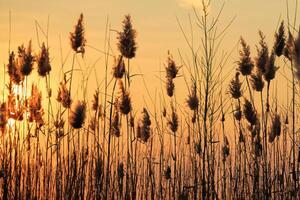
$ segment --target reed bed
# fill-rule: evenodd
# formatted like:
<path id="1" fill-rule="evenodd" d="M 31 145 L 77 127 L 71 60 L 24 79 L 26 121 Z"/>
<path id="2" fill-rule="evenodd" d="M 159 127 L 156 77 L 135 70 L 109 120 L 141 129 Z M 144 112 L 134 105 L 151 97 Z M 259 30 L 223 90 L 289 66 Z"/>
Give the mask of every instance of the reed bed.
<path id="1" fill-rule="evenodd" d="M 299 124 L 298 110 L 300 67 L 300 31 L 288 21 L 282 21 L 276 30 L 273 45 L 267 44 L 265 35 L 260 30 L 255 53 L 242 36 L 239 41 L 239 56 L 234 64 L 234 73 L 226 71 L 228 55 L 220 56 L 219 47 L 226 30 L 218 31 L 220 13 L 214 17 L 208 12 L 209 2 L 203 0 L 203 10 L 199 11 L 195 10 L 195 20 L 201 35 L 201 44 L 196 48 L 181 24 L 179 25 L 190 51 L 188 61 L 180 52 L 178 58 L 169 51 L 160 76 L 162 86 L 159 100 L 150 97 L 153 106 L 136 107 L 132 97 L 133 83 L 138 75 L 132 73 L 132 60 L 136 57 L 138 49 L 138 36 L 130 15 L 125 16 L 119 31 L 113 31 L 107 26 L 105 46 L 102 52 L 105 58 L 105 74 L 98 75 L 105 85 L 104 89 L 96 88 L 92 99 L 87 99 L 87 83 L 83 83 L 83 98 L 79 100 L 75 92 L 73 79 L 78 59 L 85 59 L 84 55 L 89 49 L 85 35 L 85 15 L 81 14 L 70 34 L 70 46 L 72 50 L 72 60 L 69 71 L 62 70 L 62 79 L 58 85 L 51 84 L 51 54 L 47 39 L 38 47 L 34 47 L 30 41 L 25 45 L 20 45 L 16 51 L 9 50 L 8 60 L 5 65 L 3 85 L 5 89 L 0 106 L 0 195 L 3 200 L 16 199 L 182 199 L 300 199 L 300 153 L 298 128 Z M 286 90 L 291 97 L 286 99 L 286 105 L 277 100 L 281 92 L 277 90 L 277 77 L 283 77 L 287 85 Z M 187 85 L 186 94 L 178 94 L 176 83 L 178 79 L 184 79 Z M 35 72 L 44 81 L 46 88 L 39 87 L 30 79 Z M 186 95 L 185 102 L 179 102 L 177 95 Z M 112 51 L 114 41 L 117 51 Z M 283 73 L 282 68 L 290 71 Z"/>

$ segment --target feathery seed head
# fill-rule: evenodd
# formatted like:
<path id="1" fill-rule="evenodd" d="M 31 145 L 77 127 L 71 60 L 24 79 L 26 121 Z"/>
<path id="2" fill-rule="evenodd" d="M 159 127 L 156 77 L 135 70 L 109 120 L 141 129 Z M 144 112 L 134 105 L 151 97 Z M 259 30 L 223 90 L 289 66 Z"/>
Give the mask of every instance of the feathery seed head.
<path id="1" fill-rule="evenodd" d="M 174 107 L 172 106 L 171 106 L 172 108 L 171 119 L 168 120 L 168 125 L 171 131 L 175 134 L 178 129 L 178 116 Z"/>
<path id="2" fill-rule="evenodd" d="M 174 94 L 175 85 L 173 81 L 173 79 L 167 78 L 166 87 L 167 91 L 167 95 L 170 97 L 172 97 Z"/>
<path id="3" fill-rule="evenodd" d="M 86 41 L 85 37 L 85 33 L 83 21 L 83 14 L 81 13 L 76 25 L 75 24 L 74 32 L 71 32 L 70 35 L 70 40 L 72 49 L 77 53 L 81 53 L 82 55 L 83 56 L 85 52 L 85 45 Z"/>
<path id="4" fill-rule="evenodd" d="M 123 83 L 120 79 L 119 81 L 120 95 L 118 101 L 119 105 L 118 106 L 119 109 L 122 114 L 127 115 L 132 109 L 131 101 L 130 96 L 128 91 L 125 91 L 125 89 L 123 85 Z"/>
<path id="5" fill-rule="evenodd" d="M 230 83 L 229 90 L 230 93 L 234 99 L 239 99 L 242 95 L 241 86 L 242 84 L 239 79 L 239 72 L 237 72 L 235 76 L 236 77 L 232 79 Z"/>
<path id="6" fill-rule="evenodd" d="M 118 44 L 118 48 L 121 54 L 125 57 L 129 59 L 134 58 L 136 54 L 136 50 L 137 48 L 135 38 L 136 40 L 136 30 L 133 29 L 130 15 L 125 15 L 125 18 L 122 23 L 123 23 L 123 28 L 122 32 L 119 32 L 118 35 L 117 39 L 119 40 Z"/>
<path id="7" fill-rule="evenodd" d="M 142 112 L 142 115 L 138 122 L 137 131 L 137 138 L 142 139 L 140 140 L 146 143 L 150 137 L 151 130 L 150 129 L 151 122 L 150 117 L 147 110 L 144 108 Z"/>
<path id="8" fill-rule="evenodd" d="M 256 62 L 256 66 L 257 70 L 261 72 L 263 75 L 265 72 L 266 66 L 268 62 L 269 57 L 269 53 L 267 43 L 265 41 L 265 37 L 262 32 L 263 31 L 259 31 L 260 41 L 259 43 L 260 47 L 261 48 L 257 47 L 257 54 L 258 54 L 255 60 Z"/>
<path id="9" fill-rule="evenodd" d="M 272 52 L 269 59 L 268 60 L 268 64 L 267 62 L 266 69 L 264 75 L 265 80 L 268 82 L 269 82 L 275 78 L 275 76 L 276 72 L 279 68 L 275 66 L 275 54 Z"/>
<path id="10" fill-rule="evenodd" d="M 51 67 L 49 55 L 49 51 L 47 47 L 46 48 L 45 43 L 42 43 L 41 49 L 38 55 L 37 54 L 37 58 L 38 72 L 39 76 L 44 77 L 49 74 L 50 70 L 51 72 Z"/>
<path id="11" fill-rule="evenodd" d="M 75 129 L 83 128 L 81 127 L 83 126 L 86 114 L 86 104 L 83 102 L 76 100 L 78 101 L 73 102 L 70 110 L 69 121 L 70 125 Z"/>
<path id="12" fill-rule="evenodd" d="M 117 79 L 122 79 L 124 74 L 125 74 L 125 64 L 123 58 L 124 57 L 120 55 L 117 59 L 115 57 L 115 62 L 113 68 L 113 76 Z"/>
<path id="13" fill-rule="evenodd" d="M 264 86 L 264 82 L 262 78 L 262 74 L 261 71 L 257 70 L 257 72 L 253 74 L 251 74 L 250 79 L 251 85 L 254 90 L 260 92 L 262 91 Z"/>
<path id="14" fill-rule="evenodd" d="M 61 103 L 64 108 L 70 108 L 72 102 L 69 90 L 67 89 L 66 82 L 64 81 L 62 82 L 60 82 L 60 84 L 57 97 L 57 101 Z"/>
<path id="15" fill-rule="evenodd" d="M 276 55 L 279 57 L 282 55 L 284 50 L 286 38 L 285 35 L 285 31 L 284 22 L 282 21 L 279 28 L 278 27 L 278 31 L 275 34 L 275 41 L 273 49 Z"/>
<path id="16" fill-rule="evenodd" d="M 243 109 L 243 113 L 246 119 L 251 125 L 255 125 L 257 120 L 257 116 L 256 112 L 253 107 L 251 102 L 249 100 L 245 99 L 245 101 Z"/>
<path id="17" fill-rule="evenodd" d="M 166 65 L 165 70 L 166 68 L 166 78 L 168 79 L 172 79 L 176 78 L 177 74 L 179 70 L 179 68 L 176 64 L 171 54 L 168 51 L 168 56 Z"/>
<path id="18" fill-rule="evenodd" d="M 197 95 L 197 91 L 196 84 L 194 83 L 191 89 L 191 93 L 189 94 L 187 99 L 186 101 L 190 110 L 194 111 L 198 109 L 199 103 L 199 99 Z"/>
<path id="19" fill-rule="evenodd" d="M 26 48 L 22 45 L 18 47 L 18 63 L 20 71 L 23 76 L 29 76 L 33 68 L 34 58 L 34 56 L 32 54 L 32 49 L 31 42 L 30 40 L 27 48 Z"/>
<path id="20" fill-rule="evenodd" d="M 44 112 L 42 106 L 42 97 L 41 92 L 40 92 L 35 84 L 32 85 L 31 95 L 29 98 L 29 121 L 31 122 L 35 121 L 39 126 L 42 126 L 44 124 L 43 117 Z"/>
<path id="21" fill-rule="evenodd" d="M 254 63 L 251 58 L 250 53 L 250 46 L 246 44 L 245 40 L 242 38 L 241 37 L 240 41 L 242 48 L 243 49 L 239 52 L 240 56 L 240 60 L 238 62 L 238 71 L 240 71 L 244 77 L 245 76 L 250 75 L 252 70 L 254 66 Z"/>
<path id="22" fill-rule="evenodd" d="M 24 80 L 24 76 L 21 74 L 20 69 L 18 63 L 18 62 L 15 58 L 15 56 L 14 52 L 11 52 L 9 56 L 9 62 L 7 66 L 8 72 L 10 79 L 14 84 L 19 85 L 20 85 L 23 80 Z"/>

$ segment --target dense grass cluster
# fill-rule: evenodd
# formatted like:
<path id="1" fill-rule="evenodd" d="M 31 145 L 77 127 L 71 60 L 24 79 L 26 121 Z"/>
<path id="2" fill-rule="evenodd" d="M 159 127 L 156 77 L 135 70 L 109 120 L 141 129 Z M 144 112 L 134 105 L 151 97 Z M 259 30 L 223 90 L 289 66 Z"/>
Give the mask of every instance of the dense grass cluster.
<path id="1" fill-rule="evenodd" d="M 219 14 L 211 19 L 207 9 L 208 5 L 204 3 L 202 12 L 195 12 L 197 26 L 201 32 L 201 44 L 196 49 L 183 30 L 184 36 L 190 50 L 191 62 L 182 58 L 177 62 L 169 52 L 166 59 L 164 73 L 161 77 L 162 87 L 162 95 L 158 102 L 152 99 L 153 107 L 135 108 L 130 91 L 134 90 L 131 83 L 135 76 L 131 74 L 130 65 L 137 52 L 137 36 L 130 15 L 125 16 L 122 29 L 118 31 L 116 39 L 118 55 L 112 55 L 110 43 L 112 38 L 106 40 L 106 49 L 104 49 L 106 73 L 101 77 L 105 84 L 104 90 L 97 89 L 92 100 L 86 99 L 87 88 L 83 99 L 76 99 L 73 93 L 73 74 L 79 54 L 83 60 L 87 48 L 85 34 L 84 17 L 82 13 L 69 37 L 73 54 L 71 70 L 63 72 L 63 80 L 51 89 L 51 59 L 47 40 L 35 52 L 30 40 L 27 46 L 20 45 L 17 52 L 10 51 L 5 67 L 5 89 L 0 107 L 0 195 L 2 200 L 15 199 L 196 199 L 300 199 L 300 162 L 298 101 L 300 72 L 300 31 L 295 29 L 291 24 L 282 22 L 275 34 L 274 43 L 271 47 L 266 43 L 264 34 L 260 31 L 257 54 L 253 57 L 250 47 L 242 37 L 240 41 L 240 57 L 236 59 L 236 73 L 224 74 L 227 55 L 217 59 L 219 47 L 224 31 L 218 32 Z M 283 74 L 288 86 L 286 90 L 293 98 L 287 99 L 288 105 L 283 105 L 277 99 L 276 78 Z M 181 78 L 185 80 L 187 85 L 186 100 L 182 104 L 176 100 L 176 81 Z M 34 72 L 45 81 L 46 88 L 41 88 L 34 84 L 28 86 L 29 80 Z M 280 65 L 290 70 L 287 74 L 280 73 Z M 233 78 L 226 82 L 227 77 Z"/>

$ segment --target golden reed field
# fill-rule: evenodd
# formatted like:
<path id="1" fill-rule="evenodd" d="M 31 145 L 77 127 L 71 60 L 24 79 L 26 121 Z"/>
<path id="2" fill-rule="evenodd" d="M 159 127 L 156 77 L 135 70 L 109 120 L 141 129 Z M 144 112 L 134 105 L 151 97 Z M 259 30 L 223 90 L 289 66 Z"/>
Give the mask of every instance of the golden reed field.
<path id="1" fill-rule="evenodd" d="M 102 60 L 102 64 L 97 63 L 91 68 L 86 66 L 86 53 L 94 48 L 88 42 L 85 13 L 79 13 L 69 31 L 69 40 L 60 40 L 70 48 L 69 54 L 54 58 L 52 51 L 63 51 L 52 47 L 48 40 L 51 23 L 44 26 L 35 21 L 35 42 L 26 40 L 18 46 L 12 46 L 11 28 L 14 24 L 9 11 L 9 33 L 0 33 L 8 35 L 8 54 L 5 49 L 0 52 L 7 59 L 2 61 L 0 111 L 0 196 L 2 200 L 87 199 L 195 199 L 258 199 L 300 199 L 300 137 L 299 133 L 300 87 L 300 33 L 297 13 L 298 1 L 293 8 L 286 2 L 287 16 L 281 16 L 273 34 L 267 35 L 257 29 L 257 43 L 251 47 L 244 36 L 235 39 L 239 55 L 234 57 L 234 63 L 226 62 L 232 55 L 231 48 L 221 49 L 221 45 L 234 20 L 223 23 L 223 6 L 215 13 L 210 12 L 211 1 L 202 0 L 202 7 L 193 7 L 189 21 L 183 22 L 177 18 L 178 29 L 187 47 L 187 51 L 170 51 L 165 47 L 165 59 L 155 80 L 159 85 L 153 93 L 153 85 L 145 80 L 143 71 L 136 73 L 134 61 L 139 53 L 139 27 L 135 25 L 135 15 L 126 14 L 120 23 L 111 28 L 110 23 L 106 23 L 103 49 L 96 49 Z M 96 73 L 93 68 L 101 68 L 104 73 Z M 53 63 L 53 59 L 59 60 L 59 65 Z M 94 87 L 87 83 L 92 79 Z"/>

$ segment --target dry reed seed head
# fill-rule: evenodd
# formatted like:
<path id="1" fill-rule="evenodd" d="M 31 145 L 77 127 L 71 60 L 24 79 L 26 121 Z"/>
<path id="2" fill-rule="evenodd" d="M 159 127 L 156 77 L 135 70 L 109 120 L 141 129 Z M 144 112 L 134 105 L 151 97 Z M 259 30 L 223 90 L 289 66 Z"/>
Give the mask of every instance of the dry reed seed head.
<path id="1" fill-rule="evenodd" d="M 268 64 L 267 62 L 266 69 L 264 75 L 265 80 L 268 82 L 269 82 L 275 78 L 276 72 L 279 68 L 275 66 L 275 56 L 274 52 L 272 52 L 269 59 L 268 60 Z"/>
<path id="2" fill-rule="evenodd" d="M 295 41 L 293 36 L 291 32 L 289 32 L 289 35 L 285 46 L 284 51 L 283 53 L 286 58 L 291 61 L 294 59 L 295 55 Z"/>
<path id="3" fill-rule="evenodd" d="M 24 45 L 19 46 L 18 49 L 18 63 L 20 71 L 23 76 L 28 76 L 32 72 L 34 61 L 34 56 L 32 55 L 32 51 L 31 40 L 30 40 L 27 48 L 24 47 Z"/>
<path id="4" fill-rule="evenodd" d="M 1 103 L 0 108 L 0 130 L 3 134 L 5 131 L 5 130 L 8 118 L 7 120 L 7 110 L 6 103 Z"/>
<path id="5" fill-rule="evenodd" d="M 177 74 L 178 74 L 179 68 L 176 64 L 171 54 L 168 51 L 168 56 L 166 65 L 165 70 L 166 68 L 166 78 L 168 79 L 172 79 L 176 78 Z"/>
<path id="6" fill-rule="evenodd" d="M 175 85 L 173 81 L 173 79 L 167 78 L 166 86 L 167 94 L 170 98 L 171 97 L 174 95 Z"/>
<path id="7" fill-rule="evenodd" d="M 113 69 L 113 74 L 114 78 L 118 79 L 122 79 L 125 73 L 125 64 L 123 58 L 124 57 L 120 55 L 117 59 L 115 57 L 114 60 L 115 58 Z"/>
<path id="8" fill-rule="evenodd" d="M 275 115 L 272 120 L 270 135 L 274 135 L 275 137 L 279 137 L 281 132 L 281 122 L 280 115 L 276 114 Z"/>
<path id="9" fill-rule="evenodd" d="M 237 99 L 239 99 L 242 95 L 242 93 L 241 88 L 242 84 L 239 79 L 239 72 L 237 72 L 235 76 L 236 77 L 232 79 L 229 86 L 229 91 L 232 97 L 232 98 Z"/>
<path id="10" fill-rule="evenodd" d="M 129 59 L 134 58 L 136 54 L 137 45 L 136 42 L 136 30 L 133 29 L 130 15 L 125 15 L 125 17 L 122 23 L 123 25 L 123 29 L 122 31 L 118 33 L 118 38 L 117 36 L 118 42 L 118 48 L 121 54 L 125 57 Z"/>
<path id="11" fill-rule="evenodd" d="M 128 113 L 132 110 L 131 99 L 128 91 L 125 91 L 125 89 L 123 85 L 123 83 L 120 79 L 119 81 L 120 95 L 118 99 L 118 107 L 121 113 L 125 115 L 130 114 Z"/>
<path id="12" fill-rule="evenodd" d="M 145 143 L 147 142 L 150 137 L 151 133 L 150 127 L 151 123 L 150 117 L 148 111 L 144 108 L 141 114 L 141 116 L 138 122 L 137 131 L 137 138 L 138 138 Z"/>
<path id="13" fill-rule="evenodd" d="M 262 77 L 262 73 L 259 71 L 255 72 L 257 73 L 251 74 L 250 78 L 250 82 L 253 89 L 254 90 L 258 92 L 261 92 L 262 91 L 264 86 L 264 82 Z"/>
<path id="14" fill-rule="evenodd" d="M 246 119 L 251 125 L 255 125 L 257 120 L 257 116 L 256 112 L 253 107 L 251 102 L 249 100 L 245 99 L 245 101 L 243 109 L 243 113 Z"/>
<path id="15" fill-rule="evenodd" d="M 97 111 L 99 107 L 99 90 L 97 89 L 94 94 L 92 104 L 92 110 Z"/>
<path id="16" fill-rule="evenodd" d="M 256 68 L 262 73 L 260 74 L 264 74 L 266 70 L 266 66 L 268 62 L 269 56 L 269 52 L 267 44 L 265 41 L 265 37 L 261 31 L 259 31 L 260 40 L 259 42 L 259 46 L 261 47 L 257 47 L 257 57 L 255 58 L 256 64 Z"/>
<path id="17" fill-rule="evenodd" d="M 166 170 L 164 172 L 164 177 L 167 179 L 165 180 L 170 180 L 171 178 L 171 167 L 169 166 L 167 166 Z"/>
<path id="18" fill-rule="evenodd" d="M 174 107 L 172 106 L 171 120 L 170 118 L 168 121 L 168 125 L 170 130 L 175 134 L 178 129 L 178 116 Z"/>
<path id="19" fill-rule="evenodd" d="M 285 45 L 286 38 L 285 33 L 285 31 L 284 22 L 282 21 L 279 27 L 277 32 L 275 34 L 275 40 L 273 50 L 278 57 L 280 57 L 283 53 Z"/>
<path id="20" fill-rule="evenodd" d="M 85 120 L 86 114 L 86 106 L 85 102 L 80 101 L 76 100 L 78 101 L 73 102 L 70 111 L 69 118 L 69 122 L 71 126 L 75 129 L 77 129 L 82 128 Z"/>
<path id="21" fill-rule="evenodd" d="M 18 63 L 18 61 L 16 60 L 14 52 L 11 52 L 9 56 L 9 61 L 7 66 L 8 72 L 10 79 L 14 84 L 19 85 L 20 85 L 23 80 L 24 80 L 24 76 L 21 74 L 20 69 Z"/>
<path id="22" fill-rule="evenodd" d="M 36 58 L 38 67 L 38 72 L 39 76 L 44 77 L 50 73 L 51 69 L 51 67 L 49 55 L 49 51 L 47 47 L 46 48 L 45 43 L 42 43 L 41 49 L 39 53 Z"/>
<path id="23" fill-rule="evenodd" d="M 40 92 L 35 84 L 32 85 L 31 95 L 29 98 L 29 122 L 33 122 L 34 120 L 38 125 L 39 127 L 43 125 L 44 123 L 43 117 L 44 113 L 44 111 L 42 107 L 42 97 L 41 92 Z"/>
<path id="24" fill-rule="evenodd" d="M 83 14 L 81 13 L 76 25 L 75 24 L 74 32 L 71 32 L 70 35 L 71 46 L 73 50 L 77 53 L 81 53 L 82 55 L 83 56 L 85 52 L 85 45 L 86 41 L 85 37 L 85 33 L 83 21 Z"/>
<path id="25" fill-rule="evenodd" d="M 198 109 L 199 103 L 199 99 L 197 95 L 197 91 L 196 84 L 194 83 L 191 89 L 191 93 L 189 94 L 187 99 L 186 101 L 190 110 L 194 111 Z"/>
<path id="26" fill-rule="evenodd" d="M 250 46 L 246 44 L 245 40 L 242 38 L 241 37 L 240 41 L 242 48 L 239 53 L 240 55 L 240 60 L 238 62 L 238 71 L 240 71 L 244 77 L 245 76 L 250 75 L 254 66 L 254 63 L 252 59 L 251 60 L 250 51 Z"/>
<path id="27" fill-rule="evenodd" d="M 72 102 L 69 90 L 67 88 L 65 81 L 64 82 L 60 82 L 60 84 L 57 97 L 57 101 L 61 103 L 64 108 L 70 108 Z"/>

